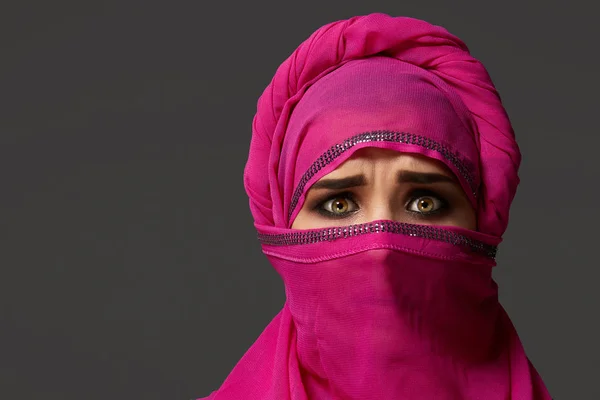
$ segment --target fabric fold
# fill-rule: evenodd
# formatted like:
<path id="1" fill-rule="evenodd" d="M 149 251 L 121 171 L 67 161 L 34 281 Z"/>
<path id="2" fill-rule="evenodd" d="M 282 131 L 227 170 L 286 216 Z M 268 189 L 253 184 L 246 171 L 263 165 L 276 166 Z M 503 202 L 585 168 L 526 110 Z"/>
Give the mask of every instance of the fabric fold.
<path id="1" fill-rule="evenodd" d="M 208 400 L 302 400 L 315 399 L 366 400 L 371 399 L 434 400 L 550 400 L 550 395 L 525 352 L 517 333 L 498 299 L 498 287 L 492 277 L 496 252 L 508 223 L 509 210 L 519 182 L 518 172 L 521 156 L 510 121 L 487 71 L 461 40 L 443 28 L 416 19 L 376 13 L 327 24 L 316 31 L 284 61 L 258 101 L 244 182 L 263 252 L 282 279 L 287 297 L 282 309 Z M 417 155 L 443 163 L 455 176 L 477 213 L 477 230 L 383 220 L 352 225 L 300 230 L 290 228 L 311 185 L 349 159 L 358 149 L 374 147 Z"/>

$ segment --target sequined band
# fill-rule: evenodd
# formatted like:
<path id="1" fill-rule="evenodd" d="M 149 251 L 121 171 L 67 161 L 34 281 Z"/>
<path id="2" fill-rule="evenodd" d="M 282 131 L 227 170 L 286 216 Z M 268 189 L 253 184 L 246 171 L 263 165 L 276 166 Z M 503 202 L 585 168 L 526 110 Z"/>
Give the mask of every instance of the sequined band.
<path id="1" fill-rule="evenodd" d="M 380 233 L 385 232 L 429 239 L 445 242 L 455 245 L 464 247 L 471 251 L 489 258 L 494 259 L 497 251 L 497 246 L 487 244 L 458 233 L 433 226 L 419 225 L 390 221 L 381 221 L 341 227 L 336 227 L 307 231 L 300 231 L 281 234 L 258 234 L 258 238 L 261 243 L 265 245 L 283 246 L 290 245 L 302 245 L 335 240 L 367 234 Z"/>
<path id="2" fill-rule="evenodd" d="M 319 157 L 311 166 L 302 177 L 293 195 L 288 215 L 288 219 L 292 217 L 293 212 L 297 205 L 306 185 L 311 178 L 323 168 L 332 162 L 338 157 L 348 150 L 360 143 L 373 142 L 390 142 L 401 143 L 419 146 L 426 149 L 436 151 L 444 158 L 450 162 L 458 171 L 468 184 L 474 196 L 476 196 L 476 189 L 474 179 L 469 164 L 446 146 L 440 143 L 423 136 L 404 132 L 384 131 L 373 131 L 356 135 L 346 140 L 342 143 L 333 146 Z"/>

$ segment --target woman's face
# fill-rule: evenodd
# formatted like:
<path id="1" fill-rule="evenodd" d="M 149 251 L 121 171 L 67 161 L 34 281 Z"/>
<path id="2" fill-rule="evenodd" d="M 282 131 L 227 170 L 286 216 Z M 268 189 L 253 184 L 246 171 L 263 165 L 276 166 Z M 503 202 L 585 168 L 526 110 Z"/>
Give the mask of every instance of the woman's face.
<path id="1" fill-rule="evenodd" d="M 292 225 L 292 229 L 309 229 L 357 224 L 378 220 L 390 220 L 409 223 L 454 226 L 476 230 L 476 214 L 461 186 L 450 170 L 439 161 L 420 156 L 402 153 L 387 149 L 371 148 L 364 148 L 357 151 L 334 171 L 323 177 L 309 189 L 304 203 Z"/>

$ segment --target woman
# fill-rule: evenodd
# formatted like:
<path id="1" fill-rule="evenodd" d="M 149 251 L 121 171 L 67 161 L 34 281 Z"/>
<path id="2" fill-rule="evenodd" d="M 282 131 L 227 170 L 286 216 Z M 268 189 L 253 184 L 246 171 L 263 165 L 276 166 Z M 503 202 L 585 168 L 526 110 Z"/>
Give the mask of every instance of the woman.
<path id="1" fill-rule="evenodd" d="M 507 114 L 483 65 L 470 56 L 465 44 L 442 28 L 415 19 L 374 14 L 331 23 L 319 29 L 284 62 L 259 100 L 245 176 L 251 209 L 263 251 L 284 280 L 287 303 L 223 382 L 207 399 L 299 399 L 484 399 L 551 399 L 541 379 L 529 361 L 514 328 L 498 301 L 497 287 L 491 276 L 496 248 L 507 225 L 509 208 L 517 187 L 520 155 Z"/>

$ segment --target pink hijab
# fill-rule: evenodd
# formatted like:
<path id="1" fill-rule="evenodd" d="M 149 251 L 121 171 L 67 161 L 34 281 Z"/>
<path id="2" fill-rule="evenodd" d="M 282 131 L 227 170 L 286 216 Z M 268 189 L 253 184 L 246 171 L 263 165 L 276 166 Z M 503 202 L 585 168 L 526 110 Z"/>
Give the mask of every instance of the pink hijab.
<path id="1" fill-rule="evenodd" d="M 287 300 L 278 314 L 234 368 L 219 389 L 206 398 L 212 400 L 400 399 L 407 400 L 463 400 L 550 399 L 547 389 L 527 357 L 516 332 L 498 300 L 497 286 L 491 277 L 496 249 L 507 226 L 509 209 L 518 184 L 519 150 L 508 118 L 484 66 L 470 55 L 464 43 L 441 27 L 410 18 L 373 14 L 327 24 L 315 32 L 282 64 L 259 100 L 244 183 L 263 250 L 284 281 Z M 423 155 L 443 162 L 455 174 L 477 211 L 478 231 L 454 227 L 410 224 L 384 220 L 350 226 L 309 230 L 290 229 L 310 186 L 363 147 L 377 147 Z"/>

